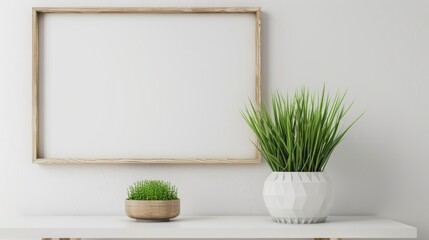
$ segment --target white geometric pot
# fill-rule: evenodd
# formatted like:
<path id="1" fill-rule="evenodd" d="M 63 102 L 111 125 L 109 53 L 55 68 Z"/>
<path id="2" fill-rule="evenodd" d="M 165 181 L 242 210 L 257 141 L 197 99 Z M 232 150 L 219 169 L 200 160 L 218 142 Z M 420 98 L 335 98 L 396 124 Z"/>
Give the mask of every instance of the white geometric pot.
<path id="1" fill-rule="evenodd" d="M 318 223 L 325 222 L 328 215 L 331 196 L 330 184 L 323 172 L 273 172 L 266 180 L 264 185 L 263 194 L 265 204 L 270 214 L 275 222 L 295 224 L 312 223 Z"/>

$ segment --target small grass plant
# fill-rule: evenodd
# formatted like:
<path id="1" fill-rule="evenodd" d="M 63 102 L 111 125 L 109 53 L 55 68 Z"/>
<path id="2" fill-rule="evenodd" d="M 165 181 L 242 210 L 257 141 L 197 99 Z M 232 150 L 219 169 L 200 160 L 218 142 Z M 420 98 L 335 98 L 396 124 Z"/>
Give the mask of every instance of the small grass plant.
<path id="1" fill-rule="evenodd" d="M 267 105 L 263 103 L 258 110 L 250 101 L 250 107 L 248 107 L 241 113 L 245 120 L 257 137 L 259 141 L 259 145 L 255 144 L 268 163 L 272 170 L 276 172 L 322 172 L 327 164 L 330 156 L 335 148 L 341 141 L 346 133 L 360 117 L 356 118 L 351 124 L 344 126 L 340 125 L 344 117 L 349 110 L 352 104 L 345 106 L 344 101 L 346 93 L 338 93 L 333 97 L 326 93 L 325 85 L 320 93 L 311 93 L 306 87 L 299 90 L 291 97 L 287 96 L 285 97 L 279 93 L 273 94 L 271 102 L 271 112 Z"/>
<path id="2" fill-rule="evenodd" d="M 174 200 L 178 199 L 178 191 L 177 187 L 173 185 L 168 182 L 160 180 L 144 180 L 136 182 L 128 188 L 128 200 Z"/>

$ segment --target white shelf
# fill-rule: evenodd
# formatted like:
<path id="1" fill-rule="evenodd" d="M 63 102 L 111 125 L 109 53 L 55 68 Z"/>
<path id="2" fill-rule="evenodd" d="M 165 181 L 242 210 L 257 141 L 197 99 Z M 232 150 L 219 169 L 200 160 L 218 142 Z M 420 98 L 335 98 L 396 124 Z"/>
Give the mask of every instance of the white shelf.
<path id="1" fill-rule="evenodd" d="M 57 238 L 61 237 L 68 238 L 170 238 L 174 239 L 187 238 L 258 238 L 262 239 L 273 238 L 417 238 L 416 228 L 391 220 L 377 217 L 361 216 L 335 216 L 329 217 L 326 223 L 306 225 L 293 225 L 274 223 L 269 216 L 181 216 L 169 222 L 160 222 L 138 221 L 130 219 L 124 216 L 40 216 L 36 217 L 25 217 L 14 219 L 0 219 L 0 238 Z"/>

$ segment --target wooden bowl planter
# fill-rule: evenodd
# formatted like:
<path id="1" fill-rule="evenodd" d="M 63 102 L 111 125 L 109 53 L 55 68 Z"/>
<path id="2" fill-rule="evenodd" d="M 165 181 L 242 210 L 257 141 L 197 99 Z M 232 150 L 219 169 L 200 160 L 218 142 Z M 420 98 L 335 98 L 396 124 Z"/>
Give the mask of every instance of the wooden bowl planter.
<path id="1" fill-rule="evenodd" d="M 180 213 L 180 198 L 175 200 L 125 200 L 125 210 L 128 217 L 141 220 L 163 220 L 165 221 L 177 217 Z"/>

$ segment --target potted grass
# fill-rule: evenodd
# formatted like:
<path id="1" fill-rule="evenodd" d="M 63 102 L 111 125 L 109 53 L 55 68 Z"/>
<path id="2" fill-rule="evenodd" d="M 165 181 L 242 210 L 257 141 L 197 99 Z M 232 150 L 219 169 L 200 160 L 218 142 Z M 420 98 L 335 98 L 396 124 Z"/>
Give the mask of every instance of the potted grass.
<path id="1" fill-rule="evenodd" d="M 128 188 L 128 198 L 126 199 L 125 206 L 126 214 L 131 218 L 145 220 L 168 220 L 177 217 L 180 213 L 180 200 L 177 193 L 177 187 L 167 182 L 159 180 L 145 180 L 136 182 Z"/>
<path id="2" fill-rule="evenodd" d="M 271 103 L 271 111 L 264 103 L 259 110 L 252 104 L 242 112 L 243 117 L 258 138 L 258 143 L 257 147 L 266 160 L 273 172 L 269 175 L 264 184 L 263 195 L 266 207 L 275 222 L 286 223 L 318 223 L 325 222 L 328 216 L 330 197 L 330 185 L 324 170 L 333 151 L 353 124 L 360 118 L 358 117 L 349 125 L 341 126 L 341 122 L 352 105 L 344 106 L 344 99 L 347 94 L 336 94 L 333 98 L 326 93 L 324 86 L 321 93 L 311 93 L 305 87 L 299 90 L 291 97 L 285 97 L 278 93 L 273 95 Z"/>

